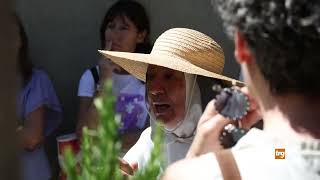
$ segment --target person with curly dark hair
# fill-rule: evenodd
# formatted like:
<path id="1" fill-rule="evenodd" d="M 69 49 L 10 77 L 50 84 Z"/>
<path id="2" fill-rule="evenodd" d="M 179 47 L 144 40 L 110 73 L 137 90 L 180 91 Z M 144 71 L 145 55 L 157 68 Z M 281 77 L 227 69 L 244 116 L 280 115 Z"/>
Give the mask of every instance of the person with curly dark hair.
<path id="1" fill-rule="evenodd" d="M 312 0 L 216 0 L 217 6 L 229 34 L 234 39 L 235 45 L 235 54 L 237 61 L 241 66 L 247 87 L 241 90 L 247 94 L 251 103 L 249 113 L 239 122 L 244 127 L 248 127 L 262 116 L 264 124 L 264 130 L 252 129 L 231 149 L 223 149 L 220 144 L 219 137 L 223 127 L 231 121 L 216 113 L 214 100 L 209 103 L 199 122 L 196 137 L 187 155 L 188 159 L 183 160 L 174 164 L 166 170 L 163 179 L 266 179 L 320 179 L 320 94 L 320 75 L 318 71 L 320 67 L 320 1 Z"/>

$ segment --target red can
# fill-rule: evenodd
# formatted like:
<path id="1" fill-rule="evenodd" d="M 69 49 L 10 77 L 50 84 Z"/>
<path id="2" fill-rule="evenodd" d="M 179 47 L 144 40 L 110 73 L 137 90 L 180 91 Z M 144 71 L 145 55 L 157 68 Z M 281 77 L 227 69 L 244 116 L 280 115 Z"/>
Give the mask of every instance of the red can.
<path id="1" fill-rule="evenodd" d="M 77 154 L 80 150 L 80 146 L 79 142 L 75 133 L 70 133 L 72 134 L 68 134 L 57 137 L 58 149 L 58 151 L 59 155 L 63 155 L 64 151 L 69 147 L 74 154 Z"/>
<path id="2" fill-rule="evenodd" d="M 75 133 L 70 133 L 72 134 L 68 134 L 57 137 L 58 156 L 59 162 L 59 163 L 62 170 L 62 163 L 63 155 L 66 149 L 70 148 L 72 152 L 75 156 L 78 161 L 80 160 L 80 144 Z M 65 173 L 62 172 L 59 179 L 64 180 L 66 179 Z"/>

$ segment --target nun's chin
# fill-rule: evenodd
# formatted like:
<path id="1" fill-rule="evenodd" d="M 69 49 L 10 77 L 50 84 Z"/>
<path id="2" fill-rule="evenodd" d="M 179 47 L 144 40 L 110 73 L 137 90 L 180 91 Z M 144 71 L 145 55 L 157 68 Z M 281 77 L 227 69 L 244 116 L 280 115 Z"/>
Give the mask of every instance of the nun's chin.
<path id="1" fill-rule="evenodd" d="M 175 113 L 177 112 L 173 110 L 175 109 L 170 108 L 169 110 L 162 112 L 157 111 L 153 111 L 153 113 L 155 116 L 156 121 L 161 123 L 166 129 L 172 129 L 176 127 L 179 123 L 179 120 L 183 119 L 181 115 L 180 116 Z"/>
<path id="2" fill-rule="evenodd" d="M 156 121 L 159 122 L 163 125 L 164 125 L 165 129 L 169 129 L 168 130 L 176 128 L 176 127 L 179 123 L 179 121 L 174 120 L 174 119 L 170 121 L 164 121 L 160 119 Z"/>

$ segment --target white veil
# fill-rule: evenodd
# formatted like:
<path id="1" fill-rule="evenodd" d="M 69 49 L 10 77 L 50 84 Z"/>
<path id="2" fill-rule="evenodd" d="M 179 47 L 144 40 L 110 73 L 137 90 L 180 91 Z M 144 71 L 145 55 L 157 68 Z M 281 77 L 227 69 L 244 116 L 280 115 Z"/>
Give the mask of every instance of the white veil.
<path id="1" fill-rule="evenodd" d="M 166 166 L 180 159 L 184 158 L 193 140 L 196 130 L 197 124 L 202 114 L 201 99 L 200 89 L 196 80 L 198 75 L 189 74 L 185 73 L 186 88 L 185 115 L 184 119 L 180 120 L 176 127 L 172 129 L 164 129 L 165 133 L 164 151 L 166 160 Z M 150 121 L 152 130 L 155 129 L 155 116 L 151 110 L 150 112 Z"/>

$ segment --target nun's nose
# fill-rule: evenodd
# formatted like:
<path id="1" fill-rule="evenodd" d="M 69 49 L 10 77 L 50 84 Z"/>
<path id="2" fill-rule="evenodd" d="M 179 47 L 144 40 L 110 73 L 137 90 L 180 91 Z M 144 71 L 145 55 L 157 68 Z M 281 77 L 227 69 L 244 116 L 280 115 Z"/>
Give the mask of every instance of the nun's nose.
<path id="1" fill-rule="evenodd" d="M 154 83 L 150 86 L 149 90 L 150 94 L 155 96 L 163 94 L 165 91 L 164 87 L 160 84 L 162 83 Z"/>

